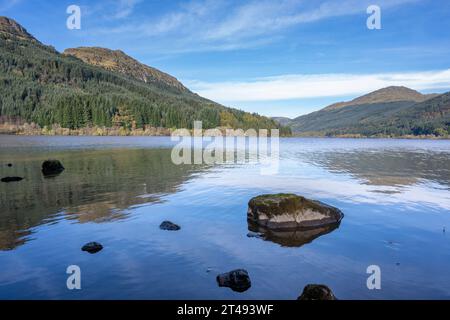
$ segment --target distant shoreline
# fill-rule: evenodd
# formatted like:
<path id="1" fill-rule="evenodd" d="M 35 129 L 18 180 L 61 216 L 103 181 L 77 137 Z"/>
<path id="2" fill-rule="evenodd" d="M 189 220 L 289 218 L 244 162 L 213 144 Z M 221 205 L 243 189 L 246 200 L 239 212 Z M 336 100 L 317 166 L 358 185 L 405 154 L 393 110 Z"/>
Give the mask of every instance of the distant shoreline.
<path id="1" fill-rule="evenodd" d="M 312 139 L 310 138 L 319 139 L 362 139 L 380 140 L 385 139 L 394 140 L 398 139 L 405 140 L 450 140 L 450 137 L 423 136 L 392 136 L 388 137 L 376 136 L 322 136 L 311 136 L 294 135 L 290 136 L 280 136 L 280 138 L 299 138 Z M 41 137 L 166 137 L 170 138 L 172 136 L 169 134 L 138 134 L 134 133 L 128 134 L 114 134 L 104 135 L 88 134 L 24 134 L 10 133 L 0 132 L 0 136 L 11 136 L 34 137 L 32 136 Z"/>
<path id="2" fill-rule="evenodd" d="M 158 137 L 165 136 L 169 137 L 178 128 L 170 128 L 146 126 L 143 128 L 105 127 L 87 127 L 76 129 L 63 128 L 58 125 L 54 125 L 50 128 L 46 127 L 42 128 L 34 123 L 30 124 L 12 124 L 4 123 L 0 125 L 0 135 L 31 136 L 109 136 L 113 137 L 124 136 L 154 136 Z M 404 135 L 400 136 L 388 135 L 383 135 L 365 136 L 358 134 L 327 135 L 319 133 L 315 134 L 311 132 L 309 133 L 294 133 L 291 135 L 280 135 L 280 137 L 289 138 L 321 138 L 326 139 L 330 138 L 353 139 L 402 139 L 439 140 L 450 140 L 450 135 L 445 136 L 427 135 Z M 224 136 L 227 129 L 233 130 L 232 128 L 220 127 L 218 128 Z M 188 131 L 193 135 L 192 129 Z"/>

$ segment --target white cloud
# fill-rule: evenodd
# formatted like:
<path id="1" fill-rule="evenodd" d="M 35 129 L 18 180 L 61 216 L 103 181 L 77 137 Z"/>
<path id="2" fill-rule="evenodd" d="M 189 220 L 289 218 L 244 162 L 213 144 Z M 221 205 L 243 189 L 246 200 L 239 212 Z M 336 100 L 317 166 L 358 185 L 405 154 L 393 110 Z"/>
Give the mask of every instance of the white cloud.
<path id="1" fill-rule="evenodd" d="M 114 18 L 119 19 L 127 17 L 132 14 L 134 10 L 136 5 L 141 2 L 143 1 L 141 0 L 119 0 L 117 6 L 116 13 L 114 17 Z"/>
<path id="2" fill-rule="evenodd" d="M 10 9 L 22 2 L 22 0 L 8 0 L 6 1 L 0 1 L 0 11 L 5 11 Z"/>
<path id="3" fill-rule="evenodd" d="M 262 37 L 273 37 L 281 31 L 290 27 L 334 17 L 358 14 L 365 15 L 367 6 L 372 4 L 373 0 L 343 0 L 339 1 L 331 0 L 310 1 L 298 0 L 262 0 L 242 1 L 237 4 L 226 0 L 194 0 L 180 4 L 178 8 L 149 21 L 127 23 L 117 27 L 102 30 L 103 33 L 118 33 L 139 37 L 162 37 L 170 36 L 184 40 L 184 45 L 197 51 L 201 48 L 208 50 L 219 48 L 247 46 L 246 40 L 255 42 Z M 384 9 L 422 0 L 378 0 L 377 4 Z M 120 0 L 124 7 L 120 16 L 128 16 L 132 11 L 135 4 L 140 0 Z M 180 44 L 179 40 L 174 40 L 173 45 Z"/>
<path id="4" fill-rule="evenodd" d="M 284 75 L 273 77 L 258 78 L 250 81 L 228 82 L 216 82 L 212 83 L 195 81 L 185 82 L 193 91 L 207 98 L 224 103 L 250 101 L 269 101 L 313 98 L 334 97 L 364 94 L 388 86 L 405 86 L 416 90 L 441 89 L 450 89 L 450 69 L 434 71 L 395 73 L 365 74 L 348 74 Z"/>

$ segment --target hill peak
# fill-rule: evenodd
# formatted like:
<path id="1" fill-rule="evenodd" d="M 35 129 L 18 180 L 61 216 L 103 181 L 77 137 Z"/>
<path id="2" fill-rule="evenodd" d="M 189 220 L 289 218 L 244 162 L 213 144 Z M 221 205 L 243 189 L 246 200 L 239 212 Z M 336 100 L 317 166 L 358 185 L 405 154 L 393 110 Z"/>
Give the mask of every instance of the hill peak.
<path id="1" fill-rule="evenodd" d="M 86 63 L 106 69 L 110 71 L 121 73 L 140 81 L 146 82 L 159 82 L 182 91 L 189 91 L 186 87 L 174 77 L 157 69 L 151 67 L 141 63 L 123 52 L 122 50 L 114 50 L 98 47 L 80 47 L 78 48 L 70 48 L 65 50 L 63 54 L 74 56 Z"/>
<path id="2" fill-rule="evenodd" d="M 333 104 L 325 108 L 324 110 L 334 110 L 353 105 L 373 104 L 378 103 L 385 103 L 403 101 L 421 102 L 426 100 L 435 96 L 436 95 L 425 95 L 415 90 L 402 86 L 390 86 L 372 92 L 347 102 L 341 102 Z"/>
<path id="3" fill-rule="evenodd" d="M 4 16 L 0 16 L 0 34 L 6 35 L 8 38 L 12 37 L 17 38 L 23 40 L 29 40 L 33 41 L 38 42 L 26 29 L 14 20 L 10 18 Z"/>

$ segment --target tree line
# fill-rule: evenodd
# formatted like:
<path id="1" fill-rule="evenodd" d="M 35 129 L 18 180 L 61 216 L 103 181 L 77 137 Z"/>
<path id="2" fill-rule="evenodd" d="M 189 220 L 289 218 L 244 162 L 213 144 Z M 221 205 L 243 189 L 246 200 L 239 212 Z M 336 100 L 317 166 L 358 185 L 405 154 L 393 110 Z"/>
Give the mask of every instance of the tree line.
<path id="1" fill-rule="evenodd" d="M 52 48 L 32 41 L 9 38 L 0 34 L 0 117 L 35 123 L 42 127 L 57 124 L 64 128 L 75 129 L 91 126 L 113 127 L 118 126 L 130 129 L 148 126 L 170 128 L 192 128 L 194 120 L 202 121 L 205 129 L 218 127 L 266 129 L 279 128 L 284 136 L 290 134 L 290 129 L 282 127 L 269 118 L 222 106 L 199 96 L 187 90 L 180 89 L 158 82 L 145 83 L 101 68 L 89 65 L 74 57 L 61 55 Z"/>

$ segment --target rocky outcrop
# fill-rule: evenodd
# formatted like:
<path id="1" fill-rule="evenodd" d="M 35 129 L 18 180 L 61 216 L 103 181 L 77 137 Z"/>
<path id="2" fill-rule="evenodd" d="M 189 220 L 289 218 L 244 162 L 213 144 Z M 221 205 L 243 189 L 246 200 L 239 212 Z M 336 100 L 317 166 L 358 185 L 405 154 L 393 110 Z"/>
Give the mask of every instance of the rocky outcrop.
<path id="1" fill-rule="evenodd" d="M 160 226 L 161 231 L 162 230 L 173 231 L 177 231 L 181 229 L 181 227 L 176 224 L 169 221 L 163 221 Z"/>
<path id="2" fill-rule="evenodd" d="M 127 55 L 122 50 L 111 50 L 106 48 L 94 47 L 82 47 L 78 48 L 72 48 L 64 50 L 64 54 L 74 56 L 88 64 L 100 67 L 113 72 L 119 72 L 135 79 L 146 83 L 151 82 L 171 87 L 184 92 L 190 92 L 185 86 L 174 77 L 161 71 L 141 63 Z"/>
<path id="3" fill-rule="evenodd" d="M 318 201 L 311 200 L 294 194 L 269 194 L 255 197 L 249 200 L 247 217 L 249 221 L 255 223 L 260 226 L 272 230 L 285 230 L 303 228 L 315 228 L 338 224 L 344 216 L 342 212 L 338 209 Z"/>
<path id="4" fill-rule="evenodd" d="M 94 242 L 89 242 L 82 247 L 82 251 L 85 251 L 91 254 L 97 253 L 103 249 L 103 247 L 100 243 Z"/>
<path id="5" fill-rule="evenodd" d="M 304 289 L 301 295 L 296 299 L 299 300 L 337 300 L 337 299 L 334 295 L 331 289 L 324 285 L 316 284 L 308 284 Z"/>
<path id="6" fill-rule="evenodd" d="M 61 163 L 60 161 L 56 160 L 46 160 L 48 161 L 44 161 L 42 165 L 42 172 L 44 176 L 54 176 L 59 174 L 65 170 L 65 169 Z"/>
<path id="7" fill-rule="evenodd" d="M 9 17 L 0 16 L 0 34 L 2 34 L 9 38 L 12 37 L 17 38 L 23 40 L 30 40 L 36 42 L 38 42 L 32 35 L 28 33 L 26 29 L 12 19 L 8 18 Z"/>
<path id="8" fill-rule="evenodd" d="M 238 269 L 217 276 L 217 282 L 220 287 L 228 287 L 237 292 L 243 292 L 247 290 L 251 287 L 251 281 L 247 271 L 243 269 Z"/>

